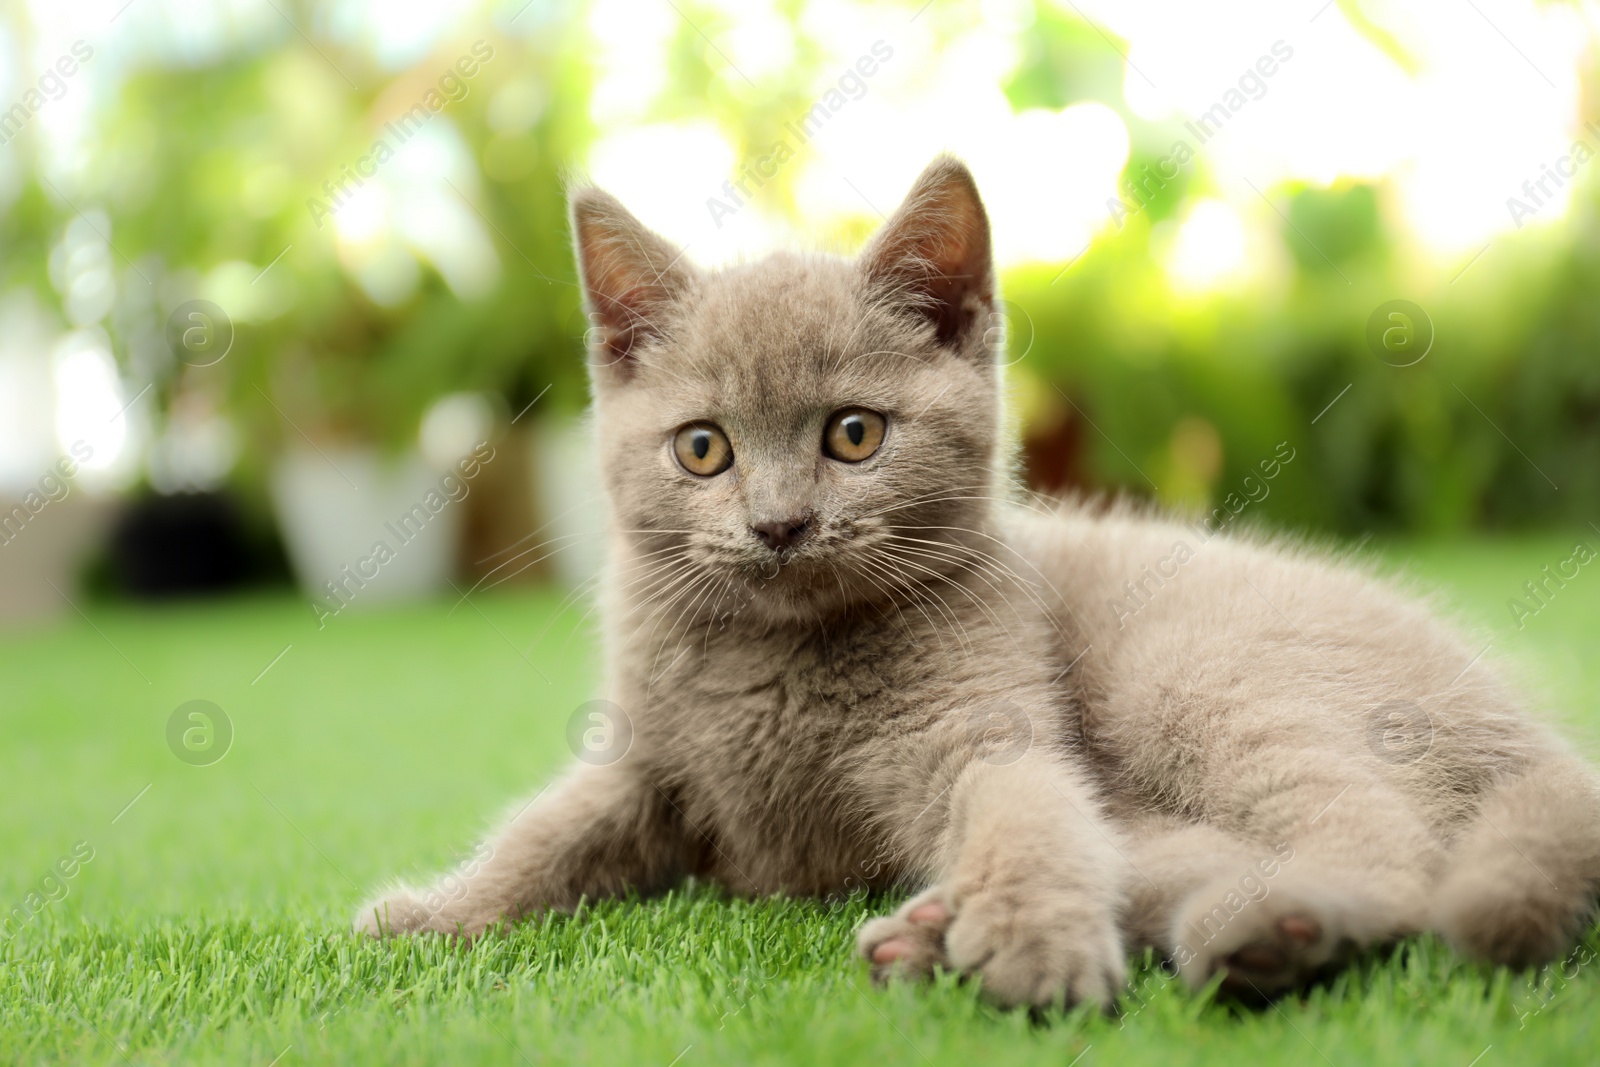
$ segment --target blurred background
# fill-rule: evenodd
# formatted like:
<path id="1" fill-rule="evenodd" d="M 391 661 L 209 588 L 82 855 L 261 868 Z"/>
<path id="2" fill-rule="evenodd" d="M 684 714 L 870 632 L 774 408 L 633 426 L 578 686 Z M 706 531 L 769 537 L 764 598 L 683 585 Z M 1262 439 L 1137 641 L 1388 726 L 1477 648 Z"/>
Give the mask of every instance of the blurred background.
<path id="1" fill-rule="evenodd" d="M 853 903 L 788 933 L 791 912 L 703 897 L 588 924 L 550 925 L 464 959 L 351 945 L 347 923 L 377 884 L 462 863 L 467 843 L 589 747 L 601 672 L 589 602 L 600 502 L 585 433 L 584 321 L 569 250 L 563 183 L 593 179 L 704 265 L 783 247 L 856 251 L 940 150 L 969 161 L 991 212 L 1005 298 L 988 326 L 1007 341 L 1011 430 L 1035 490 L 1116 492 L 1335 544 L 1440 595 L 1587 753 L 1600 749 L 1600 240 L 1600 0 L 0 0 L 0 798 L 0 1062 L 198 1063 L 511 1062 L 504 1046 L 577 1062 L 701 1063 L 905 1059 L 904 1037 L 947 1058 L 1077 1062 L 1079 1032 L 1140 1062 L 1237 1061 L 1240 1031 L 1264 1063 L 1328 1049 L 1341 1062 L 1477 1062 L 1487 1050 L 1556 1063 L 1592 1059 L 1596 973 L 1561 987 L 1564 1006 L 1530 1024 L 1549 991 L 1458 972 L 1447 995 L 1436 956 L 1358 982 L 1343 1014 L 1320 999 L 1206 1033 L 1189 999 L 1106 1028 L 979 1026 L 967 989 L 930 1014 L 922 997 L 864 1001 L 847 965 Z M 771 980 L 771 959 L 804 959 L 802 978 Z M 637 942 L 593 942 L 585 930 L 635 930 Z"/>
<path id="2" fill-rule="evenodd" d="M 382 603 L 516 580 L 577 585 L 594 571 L 595 488 L 582 433 L 584 323 L 568 247 L 562 183 L 576 174 L 599 182 L 703 264 L 783 246 L 855 250 L 938 150 L 956 151 L 974 168 L 993 218 L 1006 300 L 993 325 L 1010 341 L 1009 388 L 1028 481 L 1039 490 L 1110 489 L 1324 535 L 1453 538 L 1475 531 L 1559 530 L 1600 542 L 1600 196 L 1600 3 L 1492 0 L 1474 2 L 994 0 L 982 3 L 761 0 L 402 2 L 261 0 L 10 1 L 0 25 L 0 615 L 22 625 L 105 599 L 133 602 L 298 586 L 310 624 Z M 1283 441 L 1296 456 L 1269 485 L 1254 477 Z"/>

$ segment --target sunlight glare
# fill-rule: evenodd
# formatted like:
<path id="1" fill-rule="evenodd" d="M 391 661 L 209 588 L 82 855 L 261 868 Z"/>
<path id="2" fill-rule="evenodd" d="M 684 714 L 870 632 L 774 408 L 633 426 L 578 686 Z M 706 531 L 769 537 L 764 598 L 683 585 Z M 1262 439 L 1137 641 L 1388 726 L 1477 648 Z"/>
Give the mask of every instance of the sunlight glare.
<path id="1" fill-rule="evenodd" d="M 121 461 L 129 438 L 129 421 L 136 403 L 123 411 L 131 398 L 124 397 L 120 379 L 105 333 L 98 329 L 84 329 L 67 334 L 58 344 L 53 355 L 57 446 L 63 454 L 71 454 L 74 444 L 81 441 L 92 450 L 92 455 L 81 463 L 84 471 L 109 475 L 120 473 L 127 464 Z"/>
<path id="2" fill-rule="evenodd" d="M 1248 236 L 1242 219 L 1230 205 L 1221 200 L 1209 198 L 1194 202 L 1179 226 L 1166 257 L 1165 266 L 1176 288 L 1181 292 L 1200 293 L 1240 279 L 1246 272 L 1248 261 Z"/>

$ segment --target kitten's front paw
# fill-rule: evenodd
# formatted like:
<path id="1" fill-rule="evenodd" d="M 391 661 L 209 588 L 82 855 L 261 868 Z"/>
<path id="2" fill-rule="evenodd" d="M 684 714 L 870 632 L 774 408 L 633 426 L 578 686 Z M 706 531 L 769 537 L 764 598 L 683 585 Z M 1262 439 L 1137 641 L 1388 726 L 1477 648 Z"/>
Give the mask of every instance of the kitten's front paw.
<path id="1" fill-rule="evenodd" d="M 431 916 L 413 891 L 406 889 L 397 889 L 392 893 L 368 902 L 358 912 L 353 923 L 355 931 L 374 937 L 385 937 L 416 933 L 428 928 L 427 923 Z"/>
<path id="2" fill-rule="evenodd" d="M 449 906 L 451 901 L 440 898 L 440 894 L 401 887 L 367 904 L 358 913 L 353 924 L 356 932 L 379 938 L 428 932 L 435 932 L 472 938 L 483 931 L 485 923 L 464 918 Z"/>
<path id="3" fill-rule="evenodd" d="M 869 920 L 858 933 L 859 953 L 872 963 L 874 978 L 881 981 L 894 974 L 927 978 L 937 967 L 980 978 L 985 995 L 1004 1006 L 1043 1006 L 1091 1002 L 1106 1007 L 1126 980 L 1125 960 L 1118 930 L 1110 915 L 1096 916 L 1068 898 L 1045 892 L 1023 895 L 1007 890 L 973 893 L 953 904 L 943 887 L 936 887 L 907 902 L 895 915 Z"/>

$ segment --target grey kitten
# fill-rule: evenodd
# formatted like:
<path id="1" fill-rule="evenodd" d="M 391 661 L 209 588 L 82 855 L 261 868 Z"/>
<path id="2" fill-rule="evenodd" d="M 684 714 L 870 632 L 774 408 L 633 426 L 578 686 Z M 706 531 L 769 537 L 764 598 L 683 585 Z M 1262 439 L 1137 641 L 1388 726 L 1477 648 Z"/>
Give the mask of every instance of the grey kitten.
<path id="1" fill-rule="evenodd" d="M 781 254 L 714 273 L 701 271 L 599 189 L 576 190 L 571 211 L 581 276 L 598 328 L 591 347 L 595 438 L 610 506 L 610 562 L 602 592 L 609 698 L 630 715 L 635 734 L 626 757 L 607 766 L 580 765 L 502 827 L 458 873 L 431 890 L 398 889 L 361 911 L 357 927 L 374 934 L 438 931 L 472 937 L 493 926 L 633 888 L 649 893 L 695 874 L 742 894 L 818 894 L 910 884 L 921 891 L 894 914 L 865 924 L 858 943 L 877 974 L 968 973 L 1001 1004 L 1108 1003 L 1123 984 L 1129 950 L 1151 945 L 1197 987 L 1221 971 L 1229 987 L 1270 995 L 1366 946 L 1433 929 L 1475 958 L 1524 965 L 1556 958 L 1586 926 L 1600 885 L 1600 794 L 1594 774 L 1531 720 L 1489 666 L 1430 610 L 1367 575 L 1306 553 L 1124 509 L 1022 506 L 1001 441 L 989 222 L 966 167 L 939 158 L 858 260 Z"/>

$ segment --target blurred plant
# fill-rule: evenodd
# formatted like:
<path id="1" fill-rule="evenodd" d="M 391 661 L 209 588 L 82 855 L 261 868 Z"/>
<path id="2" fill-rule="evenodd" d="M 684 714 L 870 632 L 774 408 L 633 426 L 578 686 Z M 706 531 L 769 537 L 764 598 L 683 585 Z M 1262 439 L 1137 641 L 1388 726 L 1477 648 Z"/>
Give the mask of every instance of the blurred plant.
<path id="1" fill-rule="evenodd" d="M 589 33 L 584 5 L 479 11 L 399 70 L 387 69 L 313 4 L 287 5 L 272 35 L 241 34 L 202 62 L 154 61 L 130 73 L 97 111 L 78 182 L 64 191 L 31 169 L 0 226 L 0 282 L 44 292 L 55 282 L 67 321 L 95 302 L 62 289 L 63 233 L 109 236 L 117 302 L 103 317 L 132 396 L 149 384 L 159 412 L 225 408 L 248 440 L 235 477 L 250 484 L 284 441 L 412 444 L 423 409 L 440 394 L 469 390 L 500 395 L 514 414 L 551 384 L 545 406 L 576 408 L 586 392 L 578 345 L 583 325 L 568 251 L 562 176 L 591 143 Z M 1156 188 L 1145 179 L 1171 151 L 1180 121 L 1145 121 L 1126 104 L 1124 60 L 1100 29 L 1072 12 L 1034 3 L 1004 93 L 1016 112 L 1097 101 L 1119 111 L 1130 135 L 1126 175 L 1150 195 L 1077 261 L 1008 272 L 1004 293 L 1030 319 L 1030 348 L 1013 370 L 1032 475 L 1045 486 L 1123 487 L 1180 506 L 1221 497 L 1286 439 L 1300 452 L 1261 511 L 1306 527 L 1443 529 L 1591 518 L 1600 511 L 1600 168 L 1579 172 L 1566 227 L 1503 237 L 1452 277 L 1413 260 L 1396 190 L 1384 180 L 1264 189 L 1258 213 L 1271 248 L 1241 248 L 1247 281 L 1186 289 L 1172 265 L 1189 242 L 1207 251 L 1230 225 L 1204 151 Z M 659 91 L 629 114 L 634 123 L 711 119 L 743 164 L 767 158 L 786 124 L 805 114 L 841 70 L 809 29 L 805 4 L 775 4 L 787 57 L 745 79 L 715 47 L 736 18 L 725 6 L 685 2 L 676 6 Z M 165 339 L 167 316 L 195 297 L 220 304 L 236 326 L 232 351 L 210 367 L 180 361 Z M 1365 327 L 1375 308 L 1399 298 L 1421 305 L 1437 333 L 1425 359 L 1399 367 L 1369 349 Z M 356 182 L 390 127 L 436 90 L 444 101 L 404 152 Z M 981 14 L 937 4 L 918 13 L 914 33 L 940 50 L 957 46 Z M 796 216 L 801 164 L 780 166 L 760 190 L 761 209 Z M 1411 55 L 1350 4 L 1338 5 L 1356 27 L 1407 70 Z M 859 241 L 879 220 L 867 210 L 819 234 L 825 243 Z M 457 64 L 481 39 L 495 53 L 467 76 Z M 26 153 L 32 127 L 9 146 Z"/>
<path id="2" fill-rule="evenodd" d="M 1310 529 L 1449 531 L 1485 524 L 1510 526 L 1590 520 L 1600 509 L 1600 357 L 1600 249 L 1591 235 L 1564 245 L 1503 242 L 1456 280 L 1423 271 L 1394 254 L 1384 235 L 1383 186 L 1350 185 L 1294 191 L 1278 238 L 1295 271 L 1280 295 L 1269 298 L 1254 289 L 1194 299 L 1174 291 L 1151 250 L 1156 220 L 1132 221 L 1119 240 L 1098 247 L 1055 285 L 1050 270 L 1021 271 L 1009 278 L 1007 295 L 1031 317 L 1035 340 L 1027 357 L 1016 369 L 1039 431 L 1031 457 L 1068 439 L 1082 442 L 1080 465 L 1056 472 L 1055 485 L 1119 486 L 1178 505 L 1201 505 L 1240 481 L 1276 441 L 1287 439 L 1306 455 L 1273 489 L 1274 518 Z M 1400 367 L 1372 352 L 1365 332 L 1370 313 L 1400 293 L 1423 306 L 1437 334 L 1430 350 L 1413 364 Z M 1600 199 L 1592 189 L 1574 211 L 1574 234 L 1600 233 Z"/>
<path id="3" fill-rule="evenodd" d="M 285 440 L 409 446 L 427 404 L 443 394 L 474 389 L 525 402 L 553 382 L 551 402 L 574 404 L 583 392 L 574 321 L 578 300 L 568 260 L 562 172 L 589 136 L 583 109 L 549 107 L 552 98 L 582 98 L 587 76 L 581 49 L 571 46 L 570 14 L 532 12 L 512 31 L 486 17 L 463 28 L 396 73 L 379 69 L 367 54 L 317 33 L 318 16 L 307 4 L 290 16 L 317 41 L 284 27 L 275 41 L 237 39 L 203 65 L 152 65 L 129 73 L 112 102 L 95 113 L 80 196 L 103 212 L 119 259 L 119 299 L 108 325 L 132 395 L 148 385 L 165 413 L 197 391 L 226 406 L 256 447 L 241 449 L 245 478 Z M 50 235 L 75 214 L 64 196 L 37 178 L 5 219 L 7 281 L 38 274 Z M 207 367 L 180 360 L 166 340 L 168 314 L 194 296 L 213 300 L 230 316 L 237 337 L 226 359 Z M 345 180 L 381 139 L 397 156 L 363 181 Z M 427 100 L 416 130 L 392 125 Z"/>

